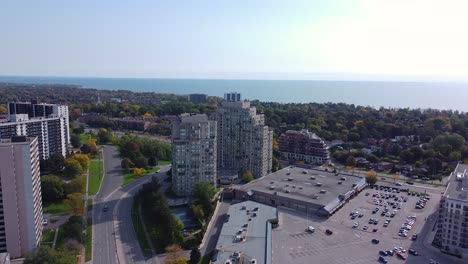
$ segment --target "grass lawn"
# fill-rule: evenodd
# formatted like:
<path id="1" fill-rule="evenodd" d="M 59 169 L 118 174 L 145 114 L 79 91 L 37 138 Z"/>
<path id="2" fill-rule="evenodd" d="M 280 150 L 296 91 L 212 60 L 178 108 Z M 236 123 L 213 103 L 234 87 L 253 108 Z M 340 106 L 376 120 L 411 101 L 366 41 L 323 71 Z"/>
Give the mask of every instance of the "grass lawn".
<path id="1" fill-rule="evenodd" d="M 88 202 L 87 211 L 92 211 L 93 207 L 93 199 L 88 199 Z"/>
<path id="2" fill-rule="evenodd" d="M 55 248 L 57 249 L 61 247 L 65 242 L 66 235 L 62 232 L 64 232 L 61 226 L 58 230 L 57 240 L 56 242 L 56 246 Z"/>
<path id="3" fill-rule="evenodd" d="M 139 202 L 135 200 L 132 207 L 132 211 L 131 213 L 133 225 L 135 230 L 140 247 L 142 251 L 145 256 L 151 256 L 151 249 L 145 235 L 141 220 L 138 214 L 138 208 Z"/>
<path id="4" fill-rule="evenodd" d="M 138 176 L 133 174 L 133 170 L 129 170 L 128 172 L 124 172 L 124 178 L 122 186 L 124 186 L 134 181 L 139 178 L 155 172 L 159 170 L 160 169 L 157 165 L 156 167 L 153 167 L 145 171 L 142 175 Z"/>
<path id="5" fill-rule="evenodd" d="M 71 214 L 71 207 L 67 204 L 63 202 L 59 202 L 57 203 L 53 203 L 46 205 L 43 209 L 43 213 L 46 214 L 50 214 L 54 216 L 59 216 Z"/>
<path id="6" fill-rule="evenodd" d="M 89 194 L 91 195 L 95 195 L 98 191 L 103 178 L 103 173 L 102 160 L 93 160 L 90 162 L 89 173 L 90 171 L 89 180 Z"/>
<path id="7" fill-rule="evenodd" d="M 171 161 L 159 160 L 158 163 L 158 165 L 162 166 L 167 165 L 171 165 Z"/>
<path id="8" fill-rule="evenodd" d="M 55 234 L 55 230 L 53 229 L 47 229 L 43 231 L 42 242 L 43 243 L 52 243 L 53 241 L 54 236 Z"/>
<path id="9" fill-rule="evenodd" d="M 88 134 L 83 133 L 83 134 L 78 135 L 80 136 L 80 140 L 82 144 L 87 144 L 89 139 L 90 139 L 90 135 Z"/>
<path id="10" fill-rule="evenodd" d="M 90 261 L 92 257 L 92 219 L 88 219 L 88 224 L 86 230 L 86 237 L 85 254 L 85 261 Z"/>

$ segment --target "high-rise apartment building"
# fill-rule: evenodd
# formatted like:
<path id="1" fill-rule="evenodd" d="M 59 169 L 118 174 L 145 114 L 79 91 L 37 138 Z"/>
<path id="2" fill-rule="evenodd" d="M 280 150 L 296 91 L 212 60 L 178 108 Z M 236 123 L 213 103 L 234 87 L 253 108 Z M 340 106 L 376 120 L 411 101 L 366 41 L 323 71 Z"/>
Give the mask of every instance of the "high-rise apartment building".
<path id="1" fill-rule="evenodd" d="M 216 185 L 216 144 L 217 126 L 216 121 L 212 121 L 204 114 L 182 114 L 173 122 L 172 133 L 172 180 L 174 192 L 179 195 L 190 195 L 194 184 L 198 182 L 205 181 Z"/>
<path id="2" fill-rule="evenodd" d="M 22 136 L 9 139 L 0 139 L 0 253 L 8 252 L 12 258 L 17 258 L 23 256 L 37 247 L 40 243 L 42 236 L 42 204 L 39 165 L 39 154 L 37 137 L 31 138 Z"/>
<path id="3" fill-rule="evenodd" d="M 69 121 L 68 106 L 64 105 L 48 104 L 39 104 L 34 100 L 30 102 L 12 102 L 8 104 L 8 120 L 0 122 L 0 139 L 8 139 L 14 136 L 20 136 L 37 137 L 38 141 L 40 158 L 42 160 L 48 159 L 53 153 L 61 153 L 65 158 L 67 154 L 67 145 L 69 142 Z"/>
<path id="4" fill-rule="evenodd" d="M 284 159 L 290 160 L 303 161 L 315 164 L 320 164 L 320 165 L 329 163 L 330 160 L 328 148 L 324 141 L 314 133 L 310 132 L 307 130 L 296 131 L 294 130 L 289 130 L 284 133 L 278 138 L 278 149 L 280 156 Z"/>
<path id="5" fill-rule="evenodd" d="M 224 95 L 224 100 L 217 112 L 212 118 L 218 122 L 218 130 L 217 163 L 218 171 L 233 171 L 250 170 L 256 178 L 261 177 L 271 172 L 272 164 L 272 155 L 273 133 L 268 127 L 264 125 L 264 114 L 257 114 L 255 107 L 251 107 L 249 101 L 242 101 L 240 93 L 228 93 Z"/>
<path id="6" fill-rule="evenodd" d="M 441 250 L 456 255 L 460 255 L 464 258 L 468 258 L 468 165 L 458 164 L 455 170 L 450 176 L 446 189 L 442 196 L 440 204 L 439 215 L 436 237 L 435 236 L 434 244 L 440 246 Z"/>

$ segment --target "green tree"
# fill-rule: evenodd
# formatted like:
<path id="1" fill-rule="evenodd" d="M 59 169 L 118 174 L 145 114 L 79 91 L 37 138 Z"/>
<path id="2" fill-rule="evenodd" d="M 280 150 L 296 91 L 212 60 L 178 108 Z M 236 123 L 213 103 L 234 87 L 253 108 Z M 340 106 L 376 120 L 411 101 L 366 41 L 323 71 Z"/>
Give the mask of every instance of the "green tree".
<path id="1" fill-rule="evenodd" d="M 27 255 L 23 263 L 26 264 L 45 264 L 43 263 L 52 264 L 74 264 L 78 262 L 75 256 L 77 252 L 71 252 L 63 249 L 55 250 L 49 247 L 45 246 L 41 246 L 33 251 Z"/>
<path id="2" fill-rule="evenodd" d="M 462 159 L 462 156 L 460 151 L 454 151 L 450 153 L 449 158 L 448 156 L 449 161 L 458 161 Z"/>
<path id="3" fill-rule="evenodd" d="M 73 193 L 83 193 L 83 192 L 85 185 L 85 179 L 82 177 L 78 177 L 80 178 L 75 178 L 70 181 L 64 185 L 65 196 Z"/>
<path id="4" fill-rule="evenodd" d="M 79 215 L 72 215 L 62 227 L 63 231 L 67 238 L 76 240 L 77 241 L 82 241 L 83 220 L 83 217 Z"/>
<path id="5" fill-rule="evenodd" d="M 135 166 L 141 168 L 147 168 L 148 166 L 148 159 L 142 156 L 141 156 L 137 158 L 135 162 Z"/>
<path id="6" fill-rule="evenodd" d="M 208 182 L 203 181 L 195 184 L 193 188 L 194 188 L 193 197 L 194 205 L 200 205 L 203 209 L 203 213 L 205 217 L 210 217 L 213 211 L 212 199 L 216 193 L 216 191 L 212 184 Z"/>
<path id="7" fill-rule="evenodd" d="M 124 158 L 123 160 L 122 158 L 121 165 L 122 169 L 128 170 L 129 169 L 134 167 L 134 165 L 132 161 L 128 158 Z"/>
<path id="8" fill-rule="evenodd" d="M 252 174 L 249 170 L 247 170 L 243 172 L 242 177 L 242 181 L 247 183 L 254 180 L 254 178 Z"/>
<path id="9" fill-rule="evenodd" d="M 48 203 L 54 202 L 63 199 L 64 195 L 65 195 L 64 190 L 64 185 L 65 183 L 58 177 L 54 175 L 46 175 L 41 177 L 41 190 L 43 202 Z"/>
<path id="10" fill-rule="evenodd" d="M 101 128 L 98 133 L 98 137 L 100 145 L 101 144 L 106 144 L 110 142 L 112 142 L 113 138 L 114 138 L 113 134 L 110 130 L 103 128 Z"/>
<path id="11" fill-rule="evenodd" d="M 90 145 L 86 144 L 83 144 L 80 149 L 81 153 L 84 154 L 89 154 L 91 153 L 91 149 Z"/>
<path id="12" fill-rule="evenodd" d="M 70 159 L 74 159 L 78 161 L 79 162 L 82 169 L 82 172 L 86 171 L 89 168 L 90 162 L 89 156 L 84 154 L 76 154 L 69 158 Z"/>
<path id="13" fill-rule="evenodd" d="M 201 253 L 199 249 L 196 247 L 195 247 L 191 249 L 190 258 L 190 263 L 193 264 L 198 264 L 199 261 L 201 257 Z"/>
<path id="14" fill-rule="evenodd" d="M 65 160 L 64 164 L 65 168 L 64 173 L 66 176 L 71 177 L 73 178 L 77 176 L 83 171 L 79 161 L 78 161 L 75 159 L 69 158 Z"/>
<path id="15" fill-rule="evenodd" d="M 346 161 L 345 165 L 348 166 L 355 167 L 356 165 L 356 160 L 353 156 L 349 156 L 346 160 Z"/>
<path id="16" fill-rule="evenodd" d="M 79 148 L 81 145 L 81 141 L 80 136 L 75 134 L 71 134 L 70 138 L 70 142 L 74 149 L 75 148 Z"/>

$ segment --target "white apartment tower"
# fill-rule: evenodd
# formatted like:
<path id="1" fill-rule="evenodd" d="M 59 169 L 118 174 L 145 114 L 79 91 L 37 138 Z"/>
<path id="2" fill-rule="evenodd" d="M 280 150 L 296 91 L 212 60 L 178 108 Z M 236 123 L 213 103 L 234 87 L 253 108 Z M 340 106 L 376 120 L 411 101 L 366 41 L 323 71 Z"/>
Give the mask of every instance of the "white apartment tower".
<path id="1" fill-rule="evenodd" d="M 257 114 L 255 107 L 251 107 L 249 101 L 242 101 L 240 93 L 228 93 L 224 95 L 224 100 L 217 112 L 213 117 L 218 123 L 218 142 L 217 163 L 218 171 L 235 171 L 250 170 L 255 178 L 261 177 L 271 172 L 272 164 L 273 131 L 264 125 L 264 114 Z"/>
<path id="2" fill-rule="evenodd" d="M 42 236 L 42 204 L 39 165 L 39 158 L 38 141 L 37 137 L 29 138 L 23 136 L 0 140 L 0 253 L 8 252 L 12 258 L 18 258 L 23 256 L 32 250 L 39 246 Z"/>
<path id="3" fill-rule="evenodd" d="M 193 185 L 198 182 L 205 181 L 216 185 L 216 143 L 217 130 L 216 121 L 210 121 L 206 115 L 202 114 L 182 114 L 172 124 L 172 180 L 174 192 L 178 195 L 188 195 L 192 194 Z"/>
<path id="4" fill-rule="evenodd" d="M 38 137 L 39 155 L 41 160 L 48 159 L 53 153 L 61 153 L 65 158 L 67 154 L 67 145 L 69 142 L 69 121 L 68 106 L 64 105 L 50 104 L 39 104 L 34 99 L 30 102 L 12 102 L 8 104 L 8 120 L 0 121 L 0 139 L 8 139 L 14 136 Z"/>
<path id="5" fill-rule="evenodd" d="M 450 175 L 446 190 L 444 192 L 440 203 L 439 216 L 437 227 L 437 232 L 434 240 L 434 244 L 439 246 L 441 251 L 461 256 L 464 258 L 468 258 L 468 165 L 458 164 L 454 172 Z"/>

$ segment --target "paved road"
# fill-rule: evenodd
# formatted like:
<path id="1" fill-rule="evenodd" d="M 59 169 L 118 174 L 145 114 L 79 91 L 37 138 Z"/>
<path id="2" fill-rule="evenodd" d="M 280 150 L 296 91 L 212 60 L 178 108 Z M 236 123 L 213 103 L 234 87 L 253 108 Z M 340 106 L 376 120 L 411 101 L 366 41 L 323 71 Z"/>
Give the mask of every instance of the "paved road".
<path id="1" fill-rule="evenodd" d="M 112 146 L 106 146 L 103 148 L 104 160 L 104 165 L 105 169 L 104 176 L 99 193 L 95 196 L 93 210 L 93 263 L 118 263 L 116 246 L 114 234 L 114 229 L 112 212 L 117 201 L 110 199 L 111 194 L 120 187 L 123 181 L 123 178 L 120 167 L 120 159 L 116 148 Z M 103 205 L 108 205 L 109 209 L 107 212 L 103 212 Z"/>
<path id="2" fill-rule="evenodd" d="M 101 190 L 95 198 L 93 209 L 93 263 L 99 264 L 149 263 L 159 263 L 157 259 L 145 259 L 140 249 L 131 218 L 131 210 L 133 203 L 133 195 L 143 186 L 141 185 L 151 180 L 151 176 L 145 176 L 121 188 L 123 179 L 120 167 L 120 158 L 115 147 L 107 145 L 104 149 L 105 176 L 101 186 Z M 171 166 L 162 166 L 160 173 L 153 175 L 158 178 L 163 185 L 166 173 Z M 103 212 L 104 204 L 108 206 L 108 212 Z"/>
<path id="3" fill-rule="evenodd" d="M 203 256 L 208 254 L 215 249 L 217 241 L 223 225 L 225 216 L 227 213 L 230 205 L 230 201 L 222 201 L 219 205 L 219 207 L 216 213 L 212 218 L 212 224 L 209 228 L 205 234 L 205 238 L 204 243 L 200 249 L 201 255 Z"/>

